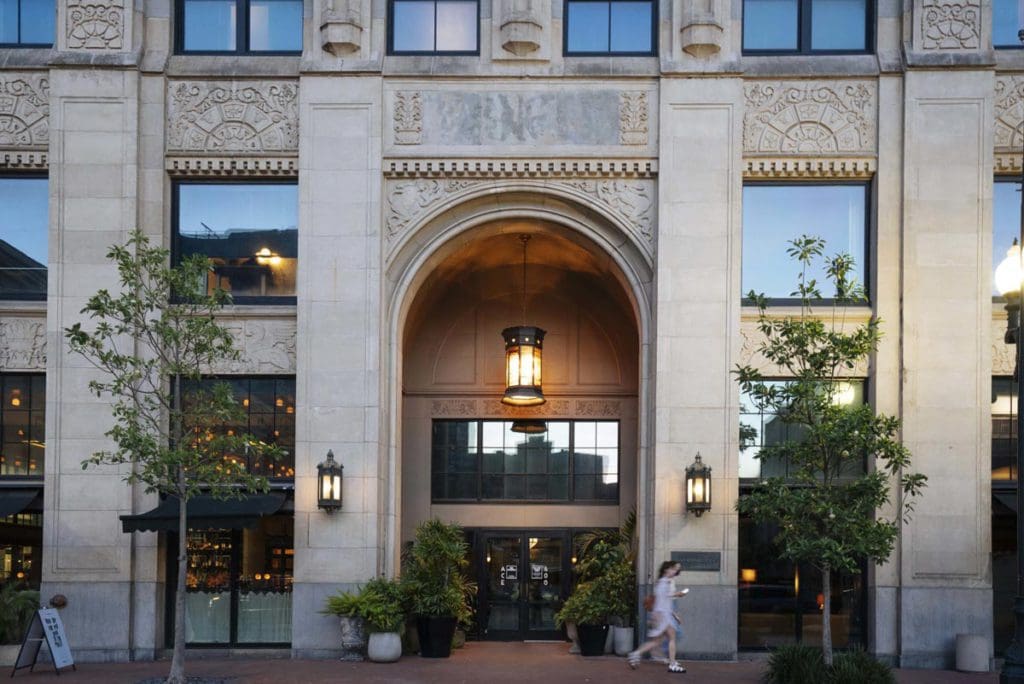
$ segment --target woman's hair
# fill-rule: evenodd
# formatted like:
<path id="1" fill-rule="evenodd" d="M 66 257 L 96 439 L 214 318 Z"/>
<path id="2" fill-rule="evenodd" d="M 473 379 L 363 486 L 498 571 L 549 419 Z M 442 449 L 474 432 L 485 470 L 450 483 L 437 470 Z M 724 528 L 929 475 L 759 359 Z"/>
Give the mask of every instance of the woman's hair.
<path id="1" fill-rule="evenodd" d="M 663 562 L 660 567 L 658 576 L 659 578 L 664 577 L 667 571 L 671 568 L 679 565 L 679 562 L 674 560 L 669 560 Z"/>

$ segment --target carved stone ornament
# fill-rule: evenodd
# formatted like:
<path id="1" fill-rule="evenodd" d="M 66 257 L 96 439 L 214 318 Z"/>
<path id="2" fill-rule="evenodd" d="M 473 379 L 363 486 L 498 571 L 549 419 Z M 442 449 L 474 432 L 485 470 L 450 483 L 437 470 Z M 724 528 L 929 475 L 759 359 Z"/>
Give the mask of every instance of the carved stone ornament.
<path id="1" fill-rule="evenodd" d="M 543 5 L 537 0 L 502 0 L 501 11 L 500 37 L 502 49 L 520 57 L 526 56 L 539 50 L 543 39 Z"/>
<path id="2" fill-rule="evenodd" d="M 417 145 L 421 143 L 422 127 L 422 98 L 420 92 L 399 91 L 395 93 L 394 126 L 395 144 L 402 145 Z"/>
<path id="3" fill-rule="evenodd" d="M 991 336 L 992 346 L 992 374 L 1012 376 L 1014 372 L 1015 362 L 1015 345 L 1004 343 L 1004 335 L 1006 328 L 1006 321 L 1005 316 L 997 316 L 993 319 Z M 994 304 L 993 309 L 998 305 Z"/>
<path id="4" fill-rule="evenodd" d="M 611 418 L 622 416 L 622 406 L 620 401 L 616 400 L 577 400 L 575 415 L 579 417 Z"/>
<path id="5" fill-rule="evenodd" d="M 46 370 L 46 339 L 45 320 L 41 318 L 5 318 L 0 321 L 0 370 L 9 371 L 36 370 Z"/>
<path id="6" fill-rule="evenodd" d="M 0 74 L 0 147 L 30 147 L 47 148 L 49 143 L 48 117 L 49 111 L 49 82 L 46 72 L 24 73 L 6 72 Z"/>
<path id="7" fill-rule="evenodd" d="M 169 82 L 167 148 L 169 152 L 254 153 L 298 152 L 298 85 L 295 81 L 225 82 Z"/>
<path id="8" fill-rule="evenodd" d="M 321 34 L 321 43 L 324 50 L 338 57 L 358 52 L 362 45 L 362 34 L 364 29 L 362 17 L 362 0 L 326 0 L 320 28 Z"/>
<path id="9" fill-rule="evenodd" d="M 981 21 L 981 0 L 923 0 L 921 6 L 921 48 L 925 50 L 977 50 L 980 45 Z"/>
<path id="10" fill-rule="evenodd" d="M 721 51 L 724 30 L 719 17 L 718 1 L 714 0 L 691 0 L 683 3 L 680 34 L 682 50 L 691 56 L 701 59 L 711 57 Z"/>
<path id="11" fill-rule="evenodd" d="M 438 417 L 475 417 L 479 415 L 477 411 L 477 402 L 472 399 L 444 399 L 431 401 L 431 416 Z"/>
<path id="12" fill-rule="evenodd" d="M 124 40 L 125 0 L 68 0 L 66 15 L 67 47 L 71 49 L 112 50 L 122 50 Z"/>
<path id="13" fill-rule="evenodd" d="M 848 154 L 875 155 L 877 146 L 877 85 L 871 82 L 841 82 L 819 83 L 799 81 L 753 82 L 745 86 L 744 152 L 754 154 L 837 155 Z"/>
<path id="14" fill-rule="evenodd" d="M 539 418 L 555 416 L 563 417 L 572 415 L 571 411 L 572 405 L 570 401 L 558 399 L 549 400 L 542 405 L 533 407 L 512 407 L 502 403 L 499 399 L 486 399 L 479 402 L 480 416 L 486 416 L 503 417 L 511 419 L 520 418 Z"/>
<path id="15" fill-rule="evenodd" d="M 744 178 L 751 179 L 821 178 L 828 179 L 848 178 L 853 179 L 869 179 L 874 175 L 877 165 L 874 158 L 854 157 L 844 158 L 763 157 L 746 158 L 744 165 Z"/>
<path id="16" fill-rule="evenodd" d="M 620 145 L 648 145 L 648 102 L 647 93 L 643 91 L 625 91 L 620 94 L 619 106 L 620 124 Z"/>
<path id="17" fill-rule="evenodd" d="M 218 363 L 208 372 L 232 374 L 275 374 L 294 373 L 296 366 L 296 324 L 294 320 L 236 320 L 224 322 L 224 327 L 231 331 L 236 349 L 240 352 L 239 360 Z"/>
<path id="18" fill-rule="evenodd" d="M 995 84 L 995 97 L 994 108 L 995 112 L 994 143 L 997 152 L 1012 152 L 1020 155 L 1022 143 L 1020 129 L 1022 118 L 1024 114 L 1024 75 L 1001 75 L 996 77 Z"/>

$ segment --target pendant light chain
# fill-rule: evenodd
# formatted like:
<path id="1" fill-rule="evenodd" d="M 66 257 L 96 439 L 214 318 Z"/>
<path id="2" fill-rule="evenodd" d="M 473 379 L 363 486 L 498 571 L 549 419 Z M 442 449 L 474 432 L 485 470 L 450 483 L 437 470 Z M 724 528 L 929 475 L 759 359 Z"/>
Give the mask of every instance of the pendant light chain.
<path id="1" fill-rule="evenodd" d="M 531 236 L 527 234 L 521 234 L 520 238 L 523 248 L 523 261 L 522 298 L 522 321 L 523 325 L 526 325 L 526 289 L 527 253 L 527 245 Z"/>

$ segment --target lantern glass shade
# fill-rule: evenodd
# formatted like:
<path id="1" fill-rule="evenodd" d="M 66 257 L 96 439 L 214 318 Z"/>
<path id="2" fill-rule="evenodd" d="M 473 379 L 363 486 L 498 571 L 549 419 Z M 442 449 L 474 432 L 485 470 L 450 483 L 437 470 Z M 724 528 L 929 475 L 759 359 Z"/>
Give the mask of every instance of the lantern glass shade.
<path id="1" fill-rule="evenodd" d="M 333 451 L 328 451 L 327 459 L 317 465 L 318 477 L 318 507 L 326 512 L 331 513 L 342 507 L 342 494 L 343 466 L 334 460 Z"/>
<path id="2" fill-rule="evenodd" d="M 523 434 L 542 434 L 547 432 L 546 421 L 539 419 L 517 419 L 513 421 L 510 430 L 513 432 Z"/>
<path id="3" fill-rule="evenodd" d="M 698 517 L 711 508 L 711 468 L 703 463 L 699 452 L 694 463 L 686 469 L 686 505 L 687 511 L 692 512 Z"/>
<path id="4" fill-rule="evenodd" d="M 535 406 L 543 404 L 546 400 L 542 391 L 542 347 L 545 330 L 532 326 L 515 326 L 504 329 L 502 333 L 505 343 L 506 371 L 506 389 L 501 403 L 517 406 Z"/>

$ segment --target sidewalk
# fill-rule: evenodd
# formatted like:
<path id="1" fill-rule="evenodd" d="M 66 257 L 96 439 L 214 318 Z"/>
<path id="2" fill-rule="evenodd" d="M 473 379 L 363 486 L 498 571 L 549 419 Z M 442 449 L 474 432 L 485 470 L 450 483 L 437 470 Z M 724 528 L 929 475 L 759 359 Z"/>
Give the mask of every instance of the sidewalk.
<path id="1" fill-rule="evenodd" d="M 243 659 L 189 660 L 186 671 L 190 677 L 222 678 L 233 683 L 282 684 L 313 682 L 357 682 L 361 684 L 379 684 L 399 682 L 496 684 L 500 683 L 539 684 L 546 682 L 637 684 L 650 682 L 733 683 L 757 684 L 764 661 L 715 662 L 683 661 L 689 673 L 683 675 L 667 673 L 663 665 L 645 662 L 635 671 L 629 670 L 624 659 L 615 657 L 587 658 L 567 654 L 567 644 L 470 642 L 462 649 L 454 651 L 451 658 L 438 660 L 409 656 L 394 664 L 350 663 L 335 661 L 314 661 Z M 39 665 L 33 674 L 23 669 L 11 682 L 29 684 L 48 682 L 100 682 L 112 684 L 132 684 L 150 678 L 165 676 L 170 662 L 160 661 L 155 663 L 99 664 L 80 664 L 76 673 L 66 669 L 58 678 L 47 665 Z M 928 670 L 898 670 L 897 679 L 902 684 L 995 684 L 999 673 L 973 674 Z M 10 670 L 0 673 L 6 679 Z"/>

